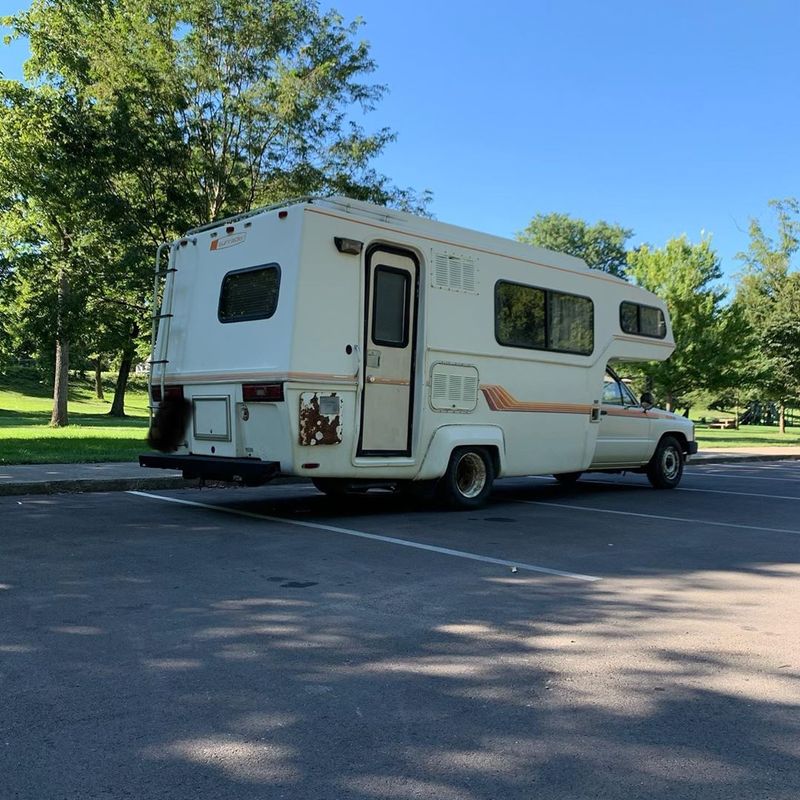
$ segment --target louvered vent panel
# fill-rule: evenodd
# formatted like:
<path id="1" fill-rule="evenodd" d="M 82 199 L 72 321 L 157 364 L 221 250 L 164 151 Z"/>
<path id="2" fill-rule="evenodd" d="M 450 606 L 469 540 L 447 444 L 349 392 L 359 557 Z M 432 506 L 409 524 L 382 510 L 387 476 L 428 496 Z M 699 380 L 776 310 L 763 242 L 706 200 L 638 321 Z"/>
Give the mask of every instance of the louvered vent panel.
<path id="1" fill-rule="evenodd" d="M 462 394 L 463 376 L 459 375 L 449 375 L 448 399 L 451 404 L 460 404 L 462 401 Z"/>
<path id="2" fill-rule="evenodd" d="M 477 399 L 478 381 L 477 377 L 471 376 L 465 376 L 463 380 L 462 395 L 462 401 L 465 403 L 469 403 L 473 408 L 476 403 Z"/>
<path id="3" fill-rule="evenodd" d="M 476 266 L 475 259 L 469 256 L 437 251 L 433 251 L 433 263 L 432 280 L 435 287 L 452 291 L 475 293 L 477 285 Z"/>
<path id="4" fill-rule="evenodd" d="M 448 258 L 445 253 L 434 253 L 434 285 L 440 288 L 447 288 L 449 285 L 449 269 Z"/>
<path id="5" fill-rule="evenodd" d="M 433 366 L 431 378 L 431 405 L 434 409 L 444 411 L 472 411 L 476 407 L 479 382 L 477 369 L 469 365 L 438 363 Z"/>
<path id="6" fill-rule="evenodd" d="M 432 379 L 432 399 L 434 405 L 443 403 L 447 400 L 448 394 L 448 376 L 442 373 L 434 373 Z"/>

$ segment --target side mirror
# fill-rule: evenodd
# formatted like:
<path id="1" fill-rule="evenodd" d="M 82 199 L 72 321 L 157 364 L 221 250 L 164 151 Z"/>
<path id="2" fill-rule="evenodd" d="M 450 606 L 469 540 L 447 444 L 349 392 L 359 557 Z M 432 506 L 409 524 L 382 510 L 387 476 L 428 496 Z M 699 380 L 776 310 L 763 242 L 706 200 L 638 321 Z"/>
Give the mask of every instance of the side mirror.
<path id="1" fill-rule="evenodd" d="M 649 392 L 646 392 L 641 395 L 640 402 L 641 406 L 646 409 L 653 407 L 655 404 L 653 395 Z"/>

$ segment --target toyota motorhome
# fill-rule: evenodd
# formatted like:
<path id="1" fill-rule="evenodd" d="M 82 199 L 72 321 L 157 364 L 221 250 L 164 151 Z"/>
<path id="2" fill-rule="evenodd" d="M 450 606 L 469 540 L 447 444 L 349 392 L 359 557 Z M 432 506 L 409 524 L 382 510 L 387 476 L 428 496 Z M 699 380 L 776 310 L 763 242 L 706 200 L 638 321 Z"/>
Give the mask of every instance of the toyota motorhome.
<path id="1" fill-rule="evenodd" d="M 152 441 L 165 452 L 140 456 L 142 466 L 181 469 L 185 476 L 258 485 L 279 474 L 309 477 L 322 492 L 334 493 L 380 485 L 411 489 L 436 482 L 443 497 L 454 507 L 472 507 L 484 502 L 496 477 L 551 474 L 568 483 L 587 470 L 646 472 L 653 486 L 670 489 L 679 483 L 686 456 L 697 451 L 690 421 L 639 401 L 609 367 L 610 362 L 665 360 L 675 348 L 667 310 L 660 298 L 621 279 L 586 267 L 580 259 L 361 202 L 334 197 L 310 198 L 248 212 L 189 231 L 184 238 L 160 248 L 156 266 L 156 306 L 151 365 Z"/>

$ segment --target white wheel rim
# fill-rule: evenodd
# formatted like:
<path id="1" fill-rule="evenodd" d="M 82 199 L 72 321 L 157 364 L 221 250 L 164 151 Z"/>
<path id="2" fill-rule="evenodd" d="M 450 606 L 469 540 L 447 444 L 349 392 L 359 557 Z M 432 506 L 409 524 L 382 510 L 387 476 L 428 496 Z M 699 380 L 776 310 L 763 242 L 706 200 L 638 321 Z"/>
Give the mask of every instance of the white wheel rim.
<path id="1" fill-rule="evenodd" d="M 667 447 L 663 453 L 661 461 L 663 475 L 668 480 L 674 480 L 679 473 L 681 461 L 680 456 L 676 449 L 672 447 Z"/>
<path id="2" fill-rule="evenodd" d="M 473 498 L 481 494 L 486 484 L 487 478 L 486 465 L 481 457 L 475 453 L 465 453 L 459 460 L 456 466 L 456 485 L 460 494 L 466 498 Z"/>

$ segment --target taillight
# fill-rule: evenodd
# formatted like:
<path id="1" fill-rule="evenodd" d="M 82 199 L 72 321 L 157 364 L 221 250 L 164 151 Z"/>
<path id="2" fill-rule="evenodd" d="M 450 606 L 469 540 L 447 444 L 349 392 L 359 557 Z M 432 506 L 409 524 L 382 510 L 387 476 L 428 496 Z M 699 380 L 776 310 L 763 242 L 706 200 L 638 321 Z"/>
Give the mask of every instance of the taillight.
<path id="1" fill-rule="evenodd" d="M 284 392 L 282 383 L 260 383 L 258 384 L 244 384 L 242 387 L 242 397 L 245 402 L 272 402 L 284 400 Z"/>
<path id="2" fill-rule="evenodd" d="M 166 399 L 184 399 L 184 390 L 183 386 L 173 386 L 165 386 L 164 395 Z M 153 402 L 161 402 L 161 386 L 157 385 L 153 385 L 151 388 L 152 398 Z"/>

